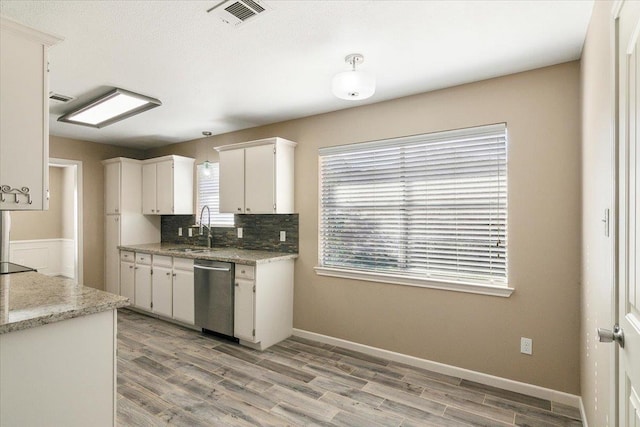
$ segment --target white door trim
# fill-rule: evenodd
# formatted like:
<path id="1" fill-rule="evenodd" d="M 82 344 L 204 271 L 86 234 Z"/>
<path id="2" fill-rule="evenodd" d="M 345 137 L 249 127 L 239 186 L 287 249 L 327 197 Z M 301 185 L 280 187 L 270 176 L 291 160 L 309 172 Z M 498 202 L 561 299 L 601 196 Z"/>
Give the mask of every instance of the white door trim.
<path id="1" fill-rule="evenodd" d="M 53 165 L 66 167 L 69 166 L 75 166 L 75 209 L 76 214 L 75 223 L 75 234 L 74 232 L 75 247 L 74 251 L 76 260 L 75 267 L 75 276 L 78 283 L 83 284 L 83 225 L 83 173 L 82 162 L 83 161 L 57 158 L 49 158 L 49 164 Z"/>

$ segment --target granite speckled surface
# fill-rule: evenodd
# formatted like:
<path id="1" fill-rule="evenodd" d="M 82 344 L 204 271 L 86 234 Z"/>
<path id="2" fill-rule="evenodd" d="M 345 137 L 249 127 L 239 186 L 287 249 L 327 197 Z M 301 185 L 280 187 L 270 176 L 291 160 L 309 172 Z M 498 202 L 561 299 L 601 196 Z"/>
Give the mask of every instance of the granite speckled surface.
<path id="1" fill-rule="evenodd" d="M 124 307 L 129 305 L 129 300 L 123 297 L 77 284 L 72 280 L 48 276 L 34 272 L 19 273 L 0 275 L 0 334 L 36 327 L 59 321 L 83 316 Z"/>
<path id="2" fill-rule="evenodd" d="M 222 247 L 208 249 L 204 247 L 188 246 L 183 244 L 161 243 L 120 246 L 118 249 L 151 254 L 193 259 L 203 259 L 247 265 L 253 265 L 280 261 L 297 258 L 298 254 L 243 249 Z M 182 251 L 182 249 L 187 249 L 187 251 Z"/>

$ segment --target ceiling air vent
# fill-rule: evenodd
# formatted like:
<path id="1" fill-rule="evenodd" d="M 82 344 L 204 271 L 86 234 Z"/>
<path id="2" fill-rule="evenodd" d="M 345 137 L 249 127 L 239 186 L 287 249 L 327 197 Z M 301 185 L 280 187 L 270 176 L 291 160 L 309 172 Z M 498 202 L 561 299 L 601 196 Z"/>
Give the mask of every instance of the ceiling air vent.
<path id="1" fill-rule="evenodd" d="M 50 101 L 52 101 L 56 103 L 67 103 L 75 99 L 74 97 L 58 94 L 50 91 L 49 96 Z"/>
<path id="2" fill-rule="evenodd" d="M 257 0 L 226 0 L 210 9 L 206 12 L 212 12 L 219 17 L 222 21 L 235 27 L 239 26 L 270 10 L 270 9 L 263 1 Z"/>

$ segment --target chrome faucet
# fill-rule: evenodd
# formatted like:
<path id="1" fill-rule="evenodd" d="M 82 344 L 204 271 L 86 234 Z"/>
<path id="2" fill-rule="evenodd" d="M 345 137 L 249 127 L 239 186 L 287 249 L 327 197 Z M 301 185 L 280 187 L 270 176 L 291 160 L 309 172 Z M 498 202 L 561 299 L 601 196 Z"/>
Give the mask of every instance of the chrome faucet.
<path id="1" fill-rule="evenodd" d="M 206 226 L 207 231 L 207 247 L 210 248 L 212 247 L 212 242 L 213 238 L 211 230 L 211 224 L 210 209 L 208 205 L 204 205 L 201 211 L 199 225 L 200 223 L 199 230 L 199 234 L 203 236 L 203 228 L 205 228 Z M 205 208 L 207 209 L 208 215 L 208 224 L 207 226 L 204 225 L 202 220 L 203 214 Z"/>

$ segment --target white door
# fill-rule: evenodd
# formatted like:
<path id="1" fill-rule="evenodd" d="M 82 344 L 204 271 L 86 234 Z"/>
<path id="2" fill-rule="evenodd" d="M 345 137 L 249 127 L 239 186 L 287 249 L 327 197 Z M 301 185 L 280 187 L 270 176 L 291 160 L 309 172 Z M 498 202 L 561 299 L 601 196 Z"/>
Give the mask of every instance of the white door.
<path id="1" fill-rule="evenodd" d="M 235 282 L 234 307 L 234 337 L 248 341 L 255 341 L 254 332 L 255 328 L 254 323 L 254 298 L 255 294 L 253 290 L 255 282 L 250 280 L 236 279 Z"/>
<path id="2" fill-rule="evenodd" d="M 640 188 L 639 156 L 640 140 L 640 2 L 625 0 L 620 11 L 618 26 L 619 114 L 618 124 L 619 138 L 619 180 L 618 184 L 619 216 L 618 322 L 624 334 L 624 345 L 619 348 L 618 368 L 619 424 L 622 427 L 640 427 L 640 230 L 640 201 L 638 195 Z"/>
<path id="3" fill-rule="evenodd" d="M 193 270 L 189 271 L 183 270 L 174 270 L 173 275 L 173 318 L 189 324 L 194 324 L 194 309 L 195 305 L 194 300 L 194 274 Z"/>
<path id="4" fill-rule="evenodd" d="M 135 300 L 135 266 L 133 262 L 126 262 L 122 261 L 120 267 L 121 276 L 120 285 L 120 295 L 129 298 L 131 304 L 134 304 Z"/>
<path id="5" fill-rule="evenodd" d="M 260 213 L 265 214 L 274 213 L 275 195 L 275 160 L 274 145 L 263 145 L 245 149 L 245 209 L 246 213 Z"/>
<path id="6" fill-rule="evenodd" d="M 152 283 L 152 312 L 168 317 L 172 317 L 172 269 L 170 268 L 153 266 Z"/>
<path id="7" fill-rule="evenodd" d="M 143 214 L 148 215 L 156 214 L 156 163 L 151 163 L 142 165 L 142 206 Z"/>
<path id="8" fill-rule="evenodd" d="M 105 290 L 110 293 L 119 294 L 120 270 L 120 256 L 118 247 L 120 244 L 120 215 L 106 215 L 105 226 Z"/>
<path id="9" fill-rule="evenodd" d="M 166 161 L 158 162 L 156 165 L 156 198 L 157 196 L 156 213 L 162 214 L 164 215 L 174 213 L 174 205 L 173 207 L 174 196 L 173 161 L 169 160 Z"/>
<path id="10" fill-rule="evenodd" d="M 135 307 L 149 311 L 151 310 L 151 300 L 152 296 L 151 283 L 151 265 L 135 265 L 135 294 L 134 303 Z"/>
<path id="11" fill-rule="evenodd" d="M 120 201 L 121 175 L 120 173 L 121 167 L 120 163 L 110 163 L 105 165 L 104 169 L 105 185 L 105 214 L 120 214 Z"/>
<path id="12" fill-rule="evenodd" d="M 244 213 L 245 191 L 245 180 L 244 175 L 245 171 L 244 162 L 244 149 L 237 149 L 220 152 L 219 174 L 220 210 L 221 213 Z"/>

